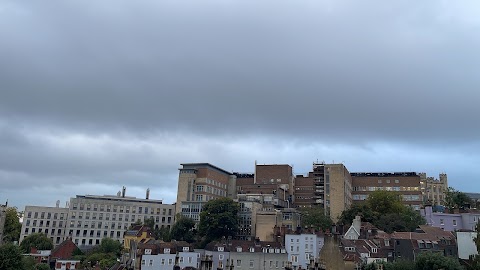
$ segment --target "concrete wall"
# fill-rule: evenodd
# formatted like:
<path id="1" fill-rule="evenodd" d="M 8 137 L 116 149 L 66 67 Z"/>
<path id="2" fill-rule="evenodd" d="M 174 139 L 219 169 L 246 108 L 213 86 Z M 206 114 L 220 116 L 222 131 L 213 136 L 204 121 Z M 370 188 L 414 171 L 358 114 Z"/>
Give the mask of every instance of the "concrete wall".
<path id="1" fill-rule="evenodd" d="M 456 232 L 457 237 L 458 251 L 458 257 L 461 259 L 468 260 L 471 255 L 478 255 L 478 253 L 474 240 L 477 236 L 477 232 Z"/>
<path id="2" fill-rule="evenodd" d="M 337 222 L 341 214 L 344 210 L 349 208 L 352 203 L 352 197 L 351 193 L 352 189 L 352 178 L 349 172 L 346 167 L 342 164 L 326 164 L 325 167 L 325 182 L 329 184 L 329 192 L 327 195 L 326 200 L 329 200 L 329 208 L 327 204 L 327 213 L 329 213 L 331 218 L 333 222 Z"/>

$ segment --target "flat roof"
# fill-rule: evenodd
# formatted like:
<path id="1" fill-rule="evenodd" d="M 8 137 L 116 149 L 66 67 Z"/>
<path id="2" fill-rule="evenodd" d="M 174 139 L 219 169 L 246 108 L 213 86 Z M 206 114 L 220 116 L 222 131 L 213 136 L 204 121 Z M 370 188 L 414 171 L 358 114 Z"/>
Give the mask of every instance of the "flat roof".
<path id="1" fill-rule="evenodd" d="M 134 197 L 126 197 L 110 195 L 76 195 L 76 198 L 94 199 L 99 200 L 118 201 L 125 201 L 134 202 L 149 203 L 162 204 L 162 200 L 143 199 Z"/>
<path id="2" fill-rule="evenodd" d="M 231 175 L 234 173 L 230 172 L 229 172 L 221 168 L 216 166 L 209 163 L 183 163 L 179 164 L 184 167 L 183 168 L 179 168 L 179 170 L 186 169 L 195 169 L 198 167 L 209 167 L 219 171 L 226 174 Z M 188 168 L 188 167 L 192 167 L 193 168 Z"/>
<path id="3" fill-rule="evenodd" d="M 398 176 L 417 176 L 417 173 L 415 172 L 353 172 L 352 171 L 351 176 L 356 177 L 379 177 Z"/>

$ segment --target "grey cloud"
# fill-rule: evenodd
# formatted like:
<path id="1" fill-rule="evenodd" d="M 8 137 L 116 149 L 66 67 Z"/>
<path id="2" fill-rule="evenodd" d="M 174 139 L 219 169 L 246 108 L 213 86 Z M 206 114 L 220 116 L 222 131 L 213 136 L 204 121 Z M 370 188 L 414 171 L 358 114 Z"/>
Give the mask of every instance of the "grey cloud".
<path id="1" fill-rule="evenodd" d="M 133 184 L 132 189 L 143 189 L 154 184 L 172 197 L 178 164 L 184 162 L 212 162 L 228 170 L 252 171 L 254 159 L 269 163 L 294 163 L 299 172 L 307 172 L 311 162 L 318 158 L 345 162 L 355 170 L 430 170 L 433 174 L 444 168 L 462 181 L 471 177 L 465 171 L 472 170 L 478 162 L 479 136 L 478 117 L 480 56 L 477 52 L 480 45 L 478 12 L 480 5 L 476 3 L 425 1 L 311 1 L 293 2 L 271 1 L 197 1 L 107 1 L 57 2 L 3 1 L 0 6 L 0 180 L 13 191 L 17 182 L 34 187 L 79 183 L 115 185 L 123 181 Z M 462 161 L 460 166 L 450 165 L 450 156 Z M 79 192 L 89 192 L 86 184 Z"/>
<path id="2" fill-rule="evenodd" d="M 139 4 L 125 3 L 121 5 L 88 3 L 83 5 L 62 3 L 54 10 L 44 4 L 27 9 L 24 22 L 8 16 L 3 21 L 17 21 L 19 32 L 5 27 L 0 28 L 0 32 L 8 37 L 0 53 L 7 61 L 1 66 L 3 87 L 1 110 L 4 115 L 43 122 L 97 130 L 119 128 L 148 130 L 183 129 L 206 134 L 217 133 L 247 134 L 246 130 L 295 136 L 300 135 L 327 139 L 331 136 L 326 129 L 346 140 L 390 138 L 397 140 L 448 140 L 453 137 L 472 142 L 479 134 L 478 128 L 469 124 L 479 112 L 476 103 L 480 98 L 476 73 L 480 60 L 477 53 L 479 38 L 474 33 L 475 26 L 461 20 L 462 14 L 447 14 L 448 7 L 438 3 L 396 3 L 392 6 L 372 1 L 360 5 L 349 1 L 292 4 L 280 3 L 259 4 L 254 2 L 222 4 L 213 1 L 206 5 L 197 3 L 181 4 L 143 2 Z M 446 131 L 442 125 L 448 121 L 452 127 Z"/>

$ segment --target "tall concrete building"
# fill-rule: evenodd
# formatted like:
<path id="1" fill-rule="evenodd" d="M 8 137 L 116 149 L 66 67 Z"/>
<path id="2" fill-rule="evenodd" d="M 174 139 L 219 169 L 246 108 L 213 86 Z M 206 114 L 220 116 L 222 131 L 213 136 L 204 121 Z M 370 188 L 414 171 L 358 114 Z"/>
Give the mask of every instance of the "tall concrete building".
<path id="1" fill-rule="evenodd" d="M 312 172 L 309 172 L 307 176 L 297 175 L 295 179 L 296 183 L 294 188 L 295 192 L 295 204 L 300 207 L 310 207 L 316 205 L 324 208 L 325 214 L 330 216 L 330 217 L 335 223 L 343 211 L 349 208 L 352 203 L 352 178 L 347 168 L 342 164 L 336 164 L 314 163 Z"/>
<path id="2" fill-rule="evenodd" d="M 24 212 L 24 218 L 23 220 L 20 238 L 20 242 L 29 235 L 35 233 L 44 233 L 47 237 L 51 238 L 54 245 L 58 245 L 64 241 L 66 236 L 65 232 L 68 224 L 68 215 L 69 211 L 68 207 L 60 207 L 60 202 L 57 201 L 56 207 L 32 206 L 26 206 Z"/>
<path id="3" fill-rule="evenodd" d="M 445 199 L 445 193 L 448 189 L 448 185 L 447 174 L 443 173 L 439 174 L 438 180 L 433 177 L 427 177 L 426 173 L 419 173 L 421 188 L 424 203 L 428 203 L 434 205 L 444 205 Z"/>
<path id="4" fill-rule="evenodd" d="M 233 199 L 236 197 L 236 177 L 234 174 L 208 163 L 186 163 L 180 165 L 182 166 L 179 170 L 179 175 L 177 197 L 175 212 L 191 218 L 198 222 L 200 217 L 200 213 L 204 204 L 213 199 L 223 197 L 229 197 Z"/>
<path id="5" fill-rule="evenodd" d="M 117 195 L 78 195 L 70 200 L 68 207 L 59 207 L 58 201 L 56 207 L 29 206 L 25 206 L 25 215 L 20 240 L 33 233 L 44 233 L 52 239 L 55 245 L 60 244 L 66 237 L 71 237 L 73 242 L 80 247 L 86 247 L 100 244 L 101 238 L 108 237 L 117 240 L 123 243 L 124 234 L 131 225 L 138 221 L 142 222 L 146 219 L 153 219 L 155 226 L 159 228 L 164 227 L 170 228 L 174 224 L 175 205 L 163 204 L 161 200 L 154 200 L 150 199 L 148 189 L 145 199 L 125 196 L 125 186 L 122 191 L 117 193 Z"/>
<path id="6" fill-rule="evenodd" d="M 123 243 L 124 234 L 131 225 L 138 221 L 143 222 L 147 219 L 153 219 L 155 228 L 160 228 L 165 227 L 170 228 L 174 222 L 175 209 L 174 205 L 167 204 L 163 204 L 161 200 L 154 200 L 150 199 L 148 189 L 145 199 L 133 197 L 125 196 L 125 186 L 122 192 L 118 192 L 117 196 L 107 195 L 100 196 L 96 195 L 78 195 L 74 198 L 70 198 L 70 204 L 68 222 L 66 230 L 66 236 L 72 237 L 72 241 L 79 246 L 90 246 L 99 244 L 102 238 L 109 237 L 119 241 Z"/>
<path id="7" fill-rule="evenodd" d="M 352 173 L 352 181 L 353 189 L 352 194 L 354 202 L 361 202 L 367 199 L 370 193 L 377 190 L 394 191 L 398 192 L 401 196 L 403 203 L 411 206 L 416 210 L 420 209 L 423 202 L 420 180 L 420 176 L 414 172 L 395 172 L 391 173 L 385 172 L 359 172 L 355 173 Z"/>

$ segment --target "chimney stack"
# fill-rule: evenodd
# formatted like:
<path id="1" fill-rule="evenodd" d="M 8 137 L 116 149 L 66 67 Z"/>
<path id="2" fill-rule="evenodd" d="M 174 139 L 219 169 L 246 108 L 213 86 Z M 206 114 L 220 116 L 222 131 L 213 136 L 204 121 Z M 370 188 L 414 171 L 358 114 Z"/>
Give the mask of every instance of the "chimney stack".
<path id="1" fill-rule="evenodd" d="M 148 201 L 150 193 L 150 189 L 148 188 L 147 187 L 146 194 L 146 198 Z"/>
<path id="2" fill-rule="evenodd" d="M 122 188 L 122 198 L 125 198 L 126 188 L 124 185 Z"/>

